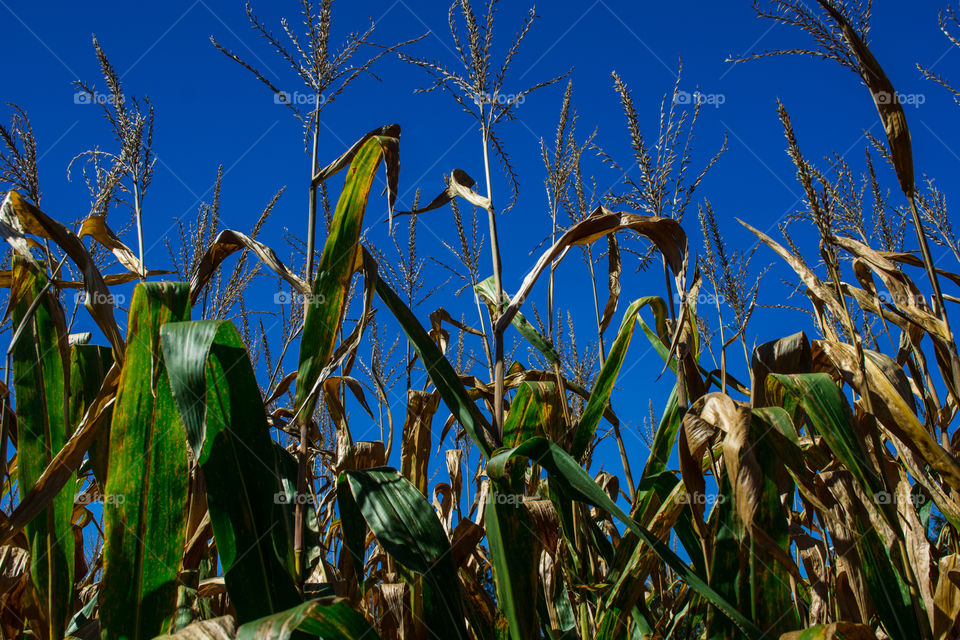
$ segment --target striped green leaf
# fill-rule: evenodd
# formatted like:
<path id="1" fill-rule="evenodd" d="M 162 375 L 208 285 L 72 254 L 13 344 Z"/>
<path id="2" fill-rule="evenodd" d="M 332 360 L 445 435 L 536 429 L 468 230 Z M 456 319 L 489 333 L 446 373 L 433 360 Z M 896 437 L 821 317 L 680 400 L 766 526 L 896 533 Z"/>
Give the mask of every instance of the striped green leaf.
<path id="1" fill-rule="evenodd" d="M 489 494 L 485 508 L 486 535 L 490 551 L 498 603 L 508 620 L 510 636 L 513 640 L 523 640 L 536 637 L 537 623 L 537 601 L 539 550 L 534 532 L 535 527 L 522 503 L 522 495 L 505 494 L 494 491 Z"/>
<path id="2" fill-rule="evenodd" d="M 530 438 L 538 435 L 545 436 L 554 432 L 553 424 L 558 420 L 558 402 L 555 383 L 545 382 L 524 382 L 519 385 L 510 407 L 510 411 L 505 419 L 503 431 L 504 445 L 508 447 L 515 446 Z"/>
<path id="3" fill-rule="evenodd" d="M 137 285 L 130 307 L 125 360 L 122 367 L 110 431 L 109 459 L 104 510 L 104 542 L 101 594 L 101 626 L 103 639 L 147 639 L 168 631 L 176 605 L 178 572 L 184 544 L 189 473 L 188 453 L 181 423 L 174 403 L 160 345 L 160 327 L 166 323 L 189 319 L 188 283 L 152 282 Z"/>
<path id="4" fill-rule="evenodd" d="M 829 375 L 824 373 L 805 374 L 771 374 L 767 379 L 767 393 L 783 402 L 784 395 L 798 403 L 805 412 L 811 428 L 822 437 L 832 451 L 846 466 L 870 496 L 883 489 L 882 481 L 868 461 L 868 454 L 856 427 L 852 411 L 837 385 Z M 790 413 L 790 403 L 786 402 L 786 408 Z"/>
<path id="5" fill-rule="evenodd" d="M 69 387 L 69 348 L 64 314 L 55 293 L 46 289 L 46 276 L 37 267 L 18 257 L 13 258 L 13 283 L 10 296 L 13 326 L 21 330 L 12 352 L 13 376 L 17 418 L 17 468 L 20 499 L 24 499 L 58 451 L 64 446 L 69 434 L 68 398 L 65 392 Z M 30 575 L 46 633 L 52 638 L 61 638 L 72 612 L 74 565 L 74 540 L 71 526 L 75 484 L 72 474 L 64 488 L 24 529 L 30 549 Z"/>
<path id="6" fill-rule="evenodd" d="M 511 319 L 511 323 L 526 340 L 552 363 L 560 363 L 560 357 L 548 338 L 540 332 L 518 311 Z M 496 291 L 494 277 L 490 276 L 475 286 L 476 292 L 492 311 L 495 307 Z M 506 293 L 502 292 L 501 300 L 503 308 L 509 307 L 511 300 Z"/>
<path id="7" fill-rule="evenodd" d="M 373 180 L 384 153 L 380 136 L 372 136 L 364 142 L 353 158 L 333 216 L 325 246 L 317 266 L 318 271 L 307 304 L 299 355 L 298 375 L 296 384 L 295 405 L 301 412 L 302 419 L 307 420 L 312 413 L 317 399 L 311 395 L 314 385 L 333 354 L 345 311 L 347 293 L 361 251 L 359 243 L 365 209 Z"/>

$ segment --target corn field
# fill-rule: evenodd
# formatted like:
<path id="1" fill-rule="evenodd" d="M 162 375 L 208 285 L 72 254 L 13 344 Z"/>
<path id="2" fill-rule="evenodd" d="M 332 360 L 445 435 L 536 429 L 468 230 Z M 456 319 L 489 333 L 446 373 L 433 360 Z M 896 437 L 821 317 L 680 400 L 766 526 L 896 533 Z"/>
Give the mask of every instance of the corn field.
<path id="1" fill-rule="evenodd" d="M 92 149 L 74 159 L 91 189 L 90 211 L 78 221 L 43 207 L 37 174 L 37 144 L 26 111 L 14 106 L 12 123 L 2 128 L 0 232 L 8 245 L 0 282 L 9 291 L 4 331 L 9 343 L 0 395 L 0 634 L 3 638 L 204 639 L 624 639 L 960 639 L 960 356 L 948 313 L 960 299 L 960 250 L 942 192 L 916 179 L 908 121 L 895 86 L 869 48 L 870 2 L 782 0 L 754 6 L 759 15 L 807 39 L 808 47 L 734 57 L 733 65 L 777 55 L 811 56 L 809 83 L 820 65 L 838 63 L 855 74 L 875 104 L 885 135 L 870 138 L 866 175 L 840 161 L 821 168 L 801 153 L 804 132 L 778 102 L 785 147 L 806 201 L 791 220 L 817 233 L 820 253 L 801 252 L 785 225 L 780 240 L 739 219 L 734 230 L 760 245 L 756 253 L 729 250 L 712 204 L 696 190 L 724 149 L 694 170 L 685 141 L 700 105 L 682 115 L 668 93 L 657 133 L 645 138 L 632 90 L 614 73 L 632 155 L 625 162 L 577 135 L 572 83 L 565 76 L 543 79 L 506 98 L 507 69 L 536 20 L 532 9 L 500 61 L 492 56 L 495 4 L 457 0 L 449 10 L 451 40 L 462 69 L 413 55 L 418 38 L 388 46 L 373 44 L 373 26 L 339 44 L 329 41 L 333 2 L 303 0 L 301 14 L 277 34 L 247 5 L 251 27 L 314 95 L 337 96 L 386 56 L 397 57 L 475 120 L 485 174 L 478 180 L 450 164 L 443 185 L 426 183 L 408 212 L 396 207 L 404 148 L 397 124 L 356 123 L 366 134 L 344 149 L 321 146 L 321 113 L 332 99 L 294 105 L 250 60 L 213 39 L 226 64 L 241 66 L 300 121 L 310 165 L 307 212 L 288 248 L 273 248 L 258 240 L 282 189 L 249 231 L 221 228 L 218 176 L 213 202 L 168 242 L 171 265 L 148 270 L 144 257 L 144 198 L 155 168 L 153 104 L 129 96 L 98 40 L 93 45 L 111 99 L 100 105 L 118 150 Z M 566 85 L 554 142 L 542 144 L 549 218 L 518 291 L 505 289 L 499 238 L 530 229 L 513 205 L 521 186 L 501 126 L 527 97 L 552 84 Z M 783 327 L 782 338 L 756 345 L 748 322 L 763 308 L 751 259 L 783 261 L 796 276 L 789 286 L 810 310 L 806 326 Z M 649 348 L 646 365 L 673 384 L 669 397 L 650 399 L 647 453 L 625 438 L 619 412 L 647 413 L 647 391 L 617 384 L 629 351 Z M 596 319 L 573 327 L 554 294 L 567 284 L 557 267 L 573 254 L 581 256 L 593 287 L 578 293 Z M 442 239 L 459 263 L 436 266 L 417 254 L 416 223 L 422 215 L 452 218 L 458 236 Z M 267 332 L 246 300 L 266 280 L 283 302 L 281 330 Z M 597 195 L 580 162 L 587 153 L 624 173 L 616 188 Z M 391 246 L 377 246 L 366 233 L 372 206 L 388 209 Z M 620 287 L 623 270 L 646 269 L 645 290 Z M 939 26 L 960 47 L 960 21 L 948 7 Z M 946 78 L 921 67 L 937 90 L 960 96 Z M 598 444 L 609 437 L 617 451 L 597 468 Z M 361 425 L 379 428 L 380 439 L 355 439 Z M 444 265 L 458 279 L 456 287 L 440 283 Z M 491 172 L 511 189 L 493 194 Z M 130 221 L 107 214 L 123 202 Z M 706 291 L 729 306 L 702 304 Z M 682 217 L 696 207 L 699 226 Z"/>

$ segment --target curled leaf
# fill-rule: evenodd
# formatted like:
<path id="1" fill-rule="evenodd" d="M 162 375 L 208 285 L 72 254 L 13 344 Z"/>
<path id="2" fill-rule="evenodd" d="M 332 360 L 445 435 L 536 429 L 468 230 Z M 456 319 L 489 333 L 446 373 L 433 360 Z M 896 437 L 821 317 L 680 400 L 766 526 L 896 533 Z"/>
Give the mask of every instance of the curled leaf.
<path id="1" fill-rule="evenodd" d="M 517 313 L 539 277 L 553 263 L 558 262 L 571 246 L 588 244 L 609 234 L 628 229 L 649 238 L 663 255 L 676 279 L 678 291 L 683 291 L 688 255 L 687 237 L 677 221 L 669 218 L 610 211 L 599 205 L 588 217 L 573 226 L 559 238 L 555 244 L 542 254 L 535 265 L 527 274 L 512 301 L 497 320 L 496 331 L 503 331 Z"/>
<path id="2" fill-rule="evenodd" d="M 190 287 L 191 304 L 195 303 L 202 289 L 219 266 L 227 257 L 239 250 L 250 250 L 266 265 L 290 285 L 297 292 L 304 295 L 309 293 L 310 289 L 307 283 L 287 268 L 279 259 L 274 251 L 268 246 L 255 240 L 240 232 L 228 229 L 221 232 L 210 247 L 205 252 L 191 278 Z"/>
<path id="3" fill-rule="evenodd" d="M 0 209 L 0 220 L 3 224 L 2 231 L 7 240 L 19 254 L 32 263 L 37 264 L 18 230 L 54 241 L 71 259 L 82 272 L 85 294 L 84 304 L 106 337 L 114 351 L 114 356 L 118 363 L 122 362 L 125 345 L 113 314 L 112 297 L 103 278 L 82 241 L 67 227 L 49 217 L 38 208 L 24 199 L 16 190 L 10 190 Z"/>

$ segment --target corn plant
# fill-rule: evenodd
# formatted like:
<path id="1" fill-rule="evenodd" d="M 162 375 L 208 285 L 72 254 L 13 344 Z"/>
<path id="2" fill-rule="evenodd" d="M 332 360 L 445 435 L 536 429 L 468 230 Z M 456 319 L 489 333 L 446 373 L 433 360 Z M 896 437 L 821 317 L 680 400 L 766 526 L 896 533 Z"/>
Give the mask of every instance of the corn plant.
<path id="1" fill-rule="evenodd" d="M 960 464 L 957 460 L 960 362 L 941 284 L 960 285 L 960 275 L 933 263 L 928 240 L 957 253 L 943 193 L 917 190 L 905 116 L 896 92 L 866 43 L 870 6 L 819 0 L 819 9 L 784 1 L 760 13 L 812 33 L 818 49 L 794 51 L 834 59 L 858 73 L 874 97 L 888 137 L 873 147 L 892 166 L 905 200 L 895 209 L 868 152 L 864 176 L 839 159 L 822 168 L 806 158 L 785 104 L 778 107 L 788 154 L 807 201 L 790 223 L 812 224 L 819 244 L 816 254 L 740 223 L 794 272 L 812 308 L 810 326 L 750 349 L 748 334 L 764 272 L 751 276 L 753 254 L 727 249 L 722 218 L 706 198 L 699 205 L 704 260 L 694 256 L 681 217 L 703 175 L 682 187 L 689 158 L 671 108 L 653 162 L 626 84 L 614 75 L 640 177 L 592 201 L 580 161 L 594 139 L 577 142 L 572 86 L 567 87 L 553 150 L 542 145 L 548 190 L 548 237 L 513 296 L 501 286 L 488 150 L 503 151 L 492 126 L 511 112 L 497 100 L 463 98 L 500 92 L 506 68 L 534 18 L 532 12 L 495 77 L 487 72 L 495 1 L 481 24 L 466 0 L 453 5 L 467 24 L 469 45 L 457 45 L 469 78 L 408 55 L 477 113 L 485 152 L 486 196 L 461 170 L 451 169 L 444 190 L 426 206 L 413 205 L 400 277 L 362 231 L 375 179 L 383 166 L 391 213 L 400 180 L 400 126 L 376 126 L 322 168 L 315 157 L 318 110 L 301 116 L 314 141 L 310 194 L 338 192 L 314 274 L 310 243 L 303 275 L 256 238 L 278 196 L 270 202 L 251 234 L 219 227 L 219 192 L 171 249 L 178 280 L 160 280 L 105 220 L 118 195 L 130 190 L 136 239 L 150 165 L 150 117 L 123 102 L 108 114 L 136 133 L 139 161 L 88 153 L 93 201 L 90 215 L 70 226 L 41 209 L 32 127 L 18 107 L 11 128 L 3 128 L 2 178 L 10 187 L 0 206 L 0 227 L 11 257 L 0 281 L 9 291 L 7 366 L 0 399 L 3 516 L 0 520 L 0 634 L 13 638 L 464 638 L 743 638 L 950 639 L 960 634 Z M 638 330 L 675 382 L 657 420 L 652 407 L 646 460 L 625 446 L 614 396 Z M 451 270 L 474 297 L 480 329 L 441 306 L 424 321 L 415 311 L 446 293 L 442 287 L 417 297 L 425 262 L 416 257 L 416 218 L 449 206 L 459 237 L 446 245 L 462 264 Z M 602 309 L 593 284 L 596 370 L 554 319 L 553 286 L 571 249 L 581 249 L 594 284 L 595 256 L 607 255 L 609 299 Z M 249 336 L 242 292 L 261 273 L 269 273 L 306 299 L 301 318 L 287 317 L 276 360 L 261 329 L 267 383 Z M 636 291 L 621 286 L 621 240 L 637 241 L 636 264 L 660 254 L 668 291 Z M 70 332 L 64 292 L 76 290 L 105 344 Z M 623 475 L 592 470 L 598 442 L 615 433 Z M 111 291 L 136 280 L 124 336 L 116 321 Z M 488 213 L 493 274 L 481 271 L 477 208 Z M 313 34 L 317 77 L 303 70 L 313 92 L 336 66 L 323 67 L 327 35 Z M 380 440 L 355 440 L 354 407 L 380 424 Z M 508 331 L 535 353 L 526 364 L 505 354 Z M 385 334 L 396 325 L 410 348 L 398 365 Z M 730 310 L 697 307 L 704 286 L 730 301 Z M 546 282 L 548 318 L 543 323 L 531 298 L 538 281 Z M 747 362 L 742 381 L 726 352 L 738 340 Z M 406 406 L 391 408 L 388 390 L 404 377 Z M 921 255 L 903 250 L 905 225 L 915 228 Z M 297 371 L 280 375 L 287 347 L 297 350 Z M 707 320 L 716 312 L 721 345 L 714 354 Z M 225 286 L 219 272 L 232 254 L 240 254 Z M 457 447 L 433 453 L 455 427 Z M 332 425 L 329 447 L 320 436 L 320 419 Z M 108 252 L 122 273 L 103 274 Z M 412 381 L 416 362 L 425 374 L 423 389 Z M 467 341 L 486 355 L 468 362 Z M 328 26 L 330 3 L 322 3 L 319 24 Z M 316 201 L 304 226 L 314 232 Z M 465 223 L 460 207 L 473 209 L 473 224 Z M 108 82 L 112 67 L 96 48 Z M 250 12 L 256 28 L 281 49 Z M 431 466 L 447 473 L 432 483 Z M 376 417 L 364 389 L 377 398 Z"/>

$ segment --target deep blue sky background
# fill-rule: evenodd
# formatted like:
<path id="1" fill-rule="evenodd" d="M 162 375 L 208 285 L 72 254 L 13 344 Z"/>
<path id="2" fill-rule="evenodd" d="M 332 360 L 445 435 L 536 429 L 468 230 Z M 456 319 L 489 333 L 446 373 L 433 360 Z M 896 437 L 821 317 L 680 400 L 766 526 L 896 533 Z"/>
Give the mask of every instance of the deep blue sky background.
<path id="1" fill-rule="evenodd" d="M 209 200 L 218 164 L 224 164 L 223 225 L 246 232 L 279 186 L 289 186 L 260 238 L 287 258 L 280 231 L 305 231 L 307 158 L 299 125 L 252 76 L 212 48 L 209 35 L 258 65 L 275 85 L 290 91 L 302 90 L 297 77 L 249 27 L 241 1 L 46 3 L 0 0 L 0 16 L 4 29 L 4 101 L 16 102 L 29 112 L 39 141 L 43 209 L 63 222 L 78 219 L 88 212 L 87 190 L 79 178 L 67 183 L 66 166 L 73 156 L 96 145 L 110 150 L 109 132 L 96 107 L 76 103 L 72 81 L 82 78 L 103 88 L 90 38 L 95 32 L 131 94 L 149 94 L 156 108 L 157 173 L 145 203 L 148 267 L 163 268 L 169 261 L 162 239 L 174 231 L 174 219 L 192 220 L 201 201 Z M 883 134 L 874 107 L 858 78 L 838 65 L 807 58 L 776 58 L 734 67 L 724 61 L 730 54 L 809 44 L 801 33 L 757 19 L 748 2 L 590 0 L 540 3 L 538 20 L 514 64 L 505 88 L 507 94 L 571 68 L 581 139 L 597 127 L 596 142 L 623 165 L 630 165 L 628 136 L 609 72 L 616 69 L 631 88 L 649 140 L 655 140 L 662 96 L 672 90 L 680 56 L 684 63 L 681 89 L 723 96 L 722 106 L 704 106 L 697 132 L 696 170 L 729 138 L 729 149 L 702 185 L 697 197 L 711 199 L 731 247 L 749 249 L 754 243 L 733 217 L 772 232 L 783 215 L 800 207 L 800 195 L 774 106 L 778 96 L 789 110 L 804 154 L 816 160 L 835 150 L 863 169 L 864 129 Z M 375 67 L 383 82 L 362 78 L 324 112 L 320 161 L 333 159 L 366 130 L 389 122 L 402 124 L 400 208 L 409 208 L 417 186 L 430 198 L 442 188 L 442 176 L 457 166 L 482 179 L 482 157 L 478 127 L 445 94 L 414 95 L 413 91 L 429 81 L 424 73 L 390 57 Z M 935 178 L 948 195 L 959 167 L 957 107 L 946 91 L 919 77 L 916 61 L 960 82 L 960 55 L 937 29 L 938 1 L 899 2 L 875 2 L 871 47 L 901 93 L 923 95 L 923 105 L 907 108 L 918 172 Z M 538 139 L 553 140 L 563 84 L 535 92 L 500 129 L 521 178 L 519 203 L 500 220 L 506 290 L 514 292 L 536 256 L 529 253 L 549 230 Z M 334 8 L 334 41 L 377 20 L 376 41 L 388 43 L 432 32 L 409 52 L 455 66 L 447 23 L 447 2 L 404 0 L 341 2 Z M 659 415 L 670 381 L 654 382 L 663 365 L 639 334 L 627 358 L 614 401 L 622 420 L 633 427 L 642 420 L 651 397 Z M 814 333 L 806 316 L 783 310 L 760 310 L 748 330 L 749 342 L 762 342 L 803 329 Z M 448 208 L 421 218 L 421 254 L 452 260 L 437 238 L 456 239 Z M 622 300 L 608 343 L 629 300 L 652 293 L 662 295 L 662 274 L 635 274 L 626 256 Z M 766 304 L 784 303 L 786 273 L 771 251 L 760 249 L 754 266 L 775 265 L 762 282 L 760 302 Z M 496 63 L 527 9 L 527 2 L 503 2 L 498 15 Z M 593 313 L 588 291 L 581 286 L 561 289 L 559 304 L 568 306 L 589 336 Z M 299 24 L 298 2 L 255 2 L 256 12 L 279 34 L 281 15 Z M 384 199 L 374 197 L 367 212 L 372 241 L 385 241 Z M 586 163 L 601 191 L 616 184 L 619 175 L 592 159 Z M 441 303 L 456 315 L 472 301 L 451 302 L 448 288 L 418 311 L 422 317 Z M 636 475 L 647 454 L 639 438 L 626 428 Z M 273 284 L 266 280 L 249 306 L 271 311 Z M 695 252 L 701 252 L 702 240 L 693 207 L 684 223 Z M 583 264 L 572 254 L 560 275 L 582 285 Z M 498 171 L 493 185 L 502 204 L 508 185 Z M 890 169 L 877 161 L 884 185 L 897 189 Z M 447 276 L 431 265 L 428 280 L 443 282 Z M 376 437 L 355 422 L 355 439 Z M 801 246 L 817 250 L 812 236 L 798 236 Z M 734 370 L 743 372 L 742 358 L 732 351 Z M 620 466 L 605 454 L 600 462 Z M 543 286 L 534 295 L 543 305 Z"/>

